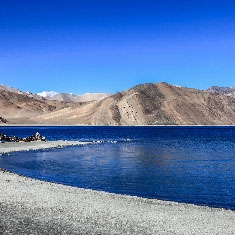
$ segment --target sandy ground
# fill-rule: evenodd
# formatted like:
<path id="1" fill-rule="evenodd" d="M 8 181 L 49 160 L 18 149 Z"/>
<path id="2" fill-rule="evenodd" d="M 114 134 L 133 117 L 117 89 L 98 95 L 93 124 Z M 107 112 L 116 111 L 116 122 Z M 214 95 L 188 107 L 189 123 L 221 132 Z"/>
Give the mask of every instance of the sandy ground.
<path id="1" fill-rule="evenodd" d="M 45 141 L 26 142 L 12 142 L 0 143 L 0 154 L 13 152 L 20 151 L 26 151 L 44 149 L 55 148 L 62 147 L 79 145 L 90 144 L 91 142 L 70 141 L 65 141 L 59 140 L 57 141 L 49 141 L 43 142 Z"/>
<path id="2" fill-rule="evenodd" d="M 91 190 L 82 189 L 31 179 L 8 172 L 0 171 L 0 234 L 103 234 L 207 234 L 235 234 L 235 212 L 227 210 L 196 206 L 192 205 L 175 203 L 114 194 Z"/>

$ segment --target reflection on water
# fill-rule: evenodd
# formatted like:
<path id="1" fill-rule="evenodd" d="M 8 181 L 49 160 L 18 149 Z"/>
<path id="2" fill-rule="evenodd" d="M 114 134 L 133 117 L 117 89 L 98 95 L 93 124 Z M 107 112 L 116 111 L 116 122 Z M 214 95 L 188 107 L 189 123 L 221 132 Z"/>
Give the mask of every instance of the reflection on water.
<path id="1" fill-rule="evenodd" d="M 45 128 L 43 135 L 50 136 L 51 139 L 56 139 L 56 135 L 63 133 L 63 138 L 93 140 L 102 139 L 105 143 L 99 144 L 41 151 L 14 153 L 9 156 L 5 155 L 0 157 L 0 167 L 22 174 L 33 177 L 79 187 L 103 190 L 110 192 L 140 196 L 150 198 L 155 198 L 206 205 L 210 205 L 235 209 L 235 150 L 234 128 L 205 128 L 173 127 L 169 128 L 157 127 L 148 127 L 128 128 L 118 127 L 106 128 L 69 127 L 65 128 Z M 108 140 L 118 140 L 117 144 L 110 144 Z M 29 132 L 30 128 L 24 128 L 23 133 Z M 127 138 L 131 138 L 130 142 L 123 141 Z M 11 128 L 12 133 L 17 129 Z"/>

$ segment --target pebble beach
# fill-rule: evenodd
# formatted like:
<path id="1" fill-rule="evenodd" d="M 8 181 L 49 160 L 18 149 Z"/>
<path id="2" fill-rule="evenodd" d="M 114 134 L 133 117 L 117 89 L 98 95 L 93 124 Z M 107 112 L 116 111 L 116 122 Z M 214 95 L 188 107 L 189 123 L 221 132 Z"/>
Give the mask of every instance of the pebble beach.
<path id="1" fill-rule="evenodd" d="M 197 206 L 157 200 L 146 199 L 135 197 L 108 193 L 104 192 L 78 188 L 41 181 L 21 176 L 2 170 L 0 172 L 0 186 L 1 190 L 0 199 L 0 228 L 1 234 L 235 234 L 235 212 L 228 210 Z"/>

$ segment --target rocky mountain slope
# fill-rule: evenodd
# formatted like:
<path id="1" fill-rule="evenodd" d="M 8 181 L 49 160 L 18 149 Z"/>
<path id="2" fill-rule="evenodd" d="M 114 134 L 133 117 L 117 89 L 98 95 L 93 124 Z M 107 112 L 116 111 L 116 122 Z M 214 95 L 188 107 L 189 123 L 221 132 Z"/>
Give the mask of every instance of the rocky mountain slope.
<path id="1" fill-rule="evenodd" d="M 235 124 L 235 98 L 216 94 L 210 92 L 180 87 L 170 85 L 166 83 L 160 83 L 158 84 L 145 84 L 136 86 L 128 90 L 116 94 L 99 101 L 92 102 L 76 108 L 67 108 L 36 117 L 35 121 L 43 120 L 44 123 L 51 124 L 73 124 L 96 125 L 170 125 L 225 125 Z"/>
<path id="2" fill-rule="evenodd" d="M 101 100 L 83 103 L 63 102 L 30 97 L 26 94 L 21 94 L 4 90 L 0 90 L 0 116 L 8 121 L 7 123 L 27 124 L 67 124 L 90 125 L 184 125 L 230 125 L 235 124 L 235 98 L 230 96 L 219 94 L 212 92 L 186 88 L 170 85 L 166 83 L 159 83 L 157 84 L 145 84 L 136 86 L 130 89 L 105 98 Z"/>
<path id="3" fill-rule="evenodd" d="M 0 88 L 0 114 L 1 118 L 0 123 L 14 123 L 18 124 L 31 123 L 35 121 L 30 121 L 30 117 L 35 117 L 42 114 L 46 114 L 54 111 L 69 107 L 74 107 L 76 103 L 68 103 L 56 101 L 50 101 L 38 96 L 33 94 L 29 92 L 23 92 L 19 90 L 1 85 Z"/>
<path id="4" fill-rule="evenodd" d="M 0 84 L 0 92 L 3 91 L 5 91 L 13 93 L 27 96 L 31 98 L 40 99 L 41 101 L 42 97 L 37 95 L 38 94 L 34 94 L 28 91 L 24 92 L 18 89 L 13 88 L 8 86 L 3 86 L 5 85 Z"/>

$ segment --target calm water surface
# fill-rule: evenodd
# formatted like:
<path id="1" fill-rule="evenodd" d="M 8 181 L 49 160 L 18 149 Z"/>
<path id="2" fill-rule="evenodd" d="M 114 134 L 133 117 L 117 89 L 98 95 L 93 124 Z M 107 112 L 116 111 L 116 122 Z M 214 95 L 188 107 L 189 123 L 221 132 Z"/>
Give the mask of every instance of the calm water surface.
<path id="1" fill-rule="evenodd" d="M 130 195 L 168 200 L 235 209 L 235 128 L 231 127 L 0 127 L 0 131 L 9 135 L 28 136 L 38 131 L 49 140 L 71 140 L 92 141 L 103 140 L 104 143 L 58 149 L 15 153 L 0 156 L 0 167 L 21 174 L 32 177 L 74 186 Z M 118 141 L 112 144 L 111 141 Z"/>

